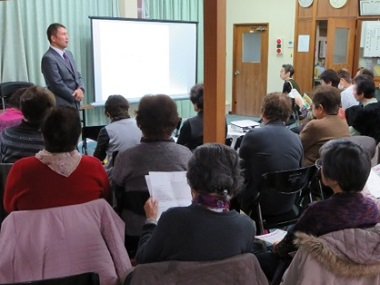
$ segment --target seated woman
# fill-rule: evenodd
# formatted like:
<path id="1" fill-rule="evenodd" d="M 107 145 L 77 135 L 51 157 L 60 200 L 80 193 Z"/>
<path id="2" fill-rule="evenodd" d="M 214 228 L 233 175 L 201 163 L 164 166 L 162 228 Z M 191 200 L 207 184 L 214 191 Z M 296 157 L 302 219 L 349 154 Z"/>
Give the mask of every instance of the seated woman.
<path id="1" fill-rule="evenodd" d="M 241 215 L 235 211 L 229 211 L 229 203 L 230 197 L 236 194 L 241 187 L 242 179 L 240 175 L 239 158 L 236 152 L 227 146 L 216 144 L 207 144 L 197 148 L 189 162 L 187 176 L 188 182 L 192 190 L 193 201 L 192 206 L 172 208 L 162 214 L 156 226 L 158 202 L 151 198 L 146 202 L 144 207 L 147 219 L 140 240 L 136 257 L 137 263 L 146 263 L 171 260 L 186 261 L 207 261 L 224 259 L 239 254 L 250 252 L 255 232 L 254 223 L 246 216 Z"/>
<path id="2" fill-rule="evenodd" d="M 70 205 L 82 203 L 101 198 L 108 198 L 110 189 L 108 178 L 106 173 L 100 161 L 96 158 L 88 156 L 83 156 L 75 149 L 81 132 L 81 125 L 78 111 L 72 108 L 66 107 L 55 109 L 48 115 L 42 126 L 42 132 L 45 143 L 45 149 L 39 152 L 33 157 L 24 158 L 16 162 L 9 173 L 5 189 L 4 200 L 4 206 L 7 213 L 18 210 L 31 210 Z"/>
<path id="3" fill-rule="evenodd" d="M 22 122 L 18 125 L 4 129 L 0 136 L 0 154 L 1 162 L 6 163 L 13 163 L 22 158 L 32 156 L 44 148 L 44 142 L 41 130 L 41 125 L 46 116 L 55 105 L 55 101 L 54 94 L 47 89 L 37 86 L 33 86 L 26 89 L 21 96 L 20 101 L 20 106 L 23 116 Z"/>
<path id="4" fill-rule="evenodd" d="M 316 88 L 313 93 L 313 99 L 312 110 L 313 114 L 316 119 L 309 121 L 302 130 L 300 134 L 301 141 L 304 149 L 304 160 L 303 162 L 304 166 L 312 166 L 319 157 L 319 150 L 321 146 L 330 140 L 349 136 L 349 129 L 347 123 L 338 116 L 341 99 L 339 91 L 336 87 L 325 85 L 323 85 Z"/>
<path id="5" fill-rule="evenodd" d="M 139 104 L 136 117 L 137 124 L 142 131 L 143 135 L 141 143 L 124 151 L 119 153 L 116 158 L 112 176 L 112 183 L 114 187 L 118 202 L 118 207 L 121 212 L 121 216 L 126 223 L 126 247 L 131 258 L 134 256 L 145 220 L 144 208 L 144 204 L 149 197 L 149 194 L 145 178 L 149 171 L 183 171 L 187 170 L 187 165 L 192 153 L 187 147 L 175 143 L 171 136 L 179 121 L 178 113 L 176 104 L 173 99 L 166 95 L 161 94 L 159 95 L 147 95 L 142 98 Z"/>
<path id="6" fill-rule="evenodd" d="M 20 125 L 24 117 L 21 110 L 20 109 L 20 101 L 21 95 L 25 92 L 27 88 L 19 88 L 10 96 L 6 103 L 7 107 L 4 111 L 4 112 L 0 114 L 0 133 L 7 128 L 16 126 Z"/>
<path id="7" fill-rule="evenodd" d="M 190 99 L 194 107 L 194 109 L 197 113 L 197 115 L 185 121 L 182 126 L 180 132 L 177 142 L 179 144 L 187 146 L 190 150 L 194 150 L 198 146 L 203 144 L 203 106 L 204 88 L 203 84 L 197 84 L 191 88 L 190 95 Z"/>
<path id="8" fill-rule="evenodd" d="M 376 144 L 380 142 L 380 102 L 376 99 L 375 94 L 376 86 L 375 88 L 375 83 L 372 77 L 365 75 L 360 75 L 354 78 L 354 95 L 356 99 L 360 104 L 356 106 L 349 107 L 346 111 L 346 115 L 347 121 L 350 126 L 350 131 L 351 135 L 364 135 L 372 137 L 376 140 Z"/>
<path id="9" fill-rule="evenodd" d="M 321 157 L 319 163 L 321 167 L 322 183 L 333 190 L 334 195 L 323 201 L 317 202 L 309 206 L 295 225 L 287 234 L 281 242 L 274 246 L 274 252 L 284 257 L 290 252 L 296 250 L 293 241 L 295 232 L 299 231 L 310 235 L 319 236 L 335 231 L 352 228 L 364 228 L 371 227 L 380 222 L 380 214 L 375 202 L 368 198 L 363 196 L 361 192 L 365 185 L 369 175 L 371 167 L 370 159 L 368 155 L 360 146 L 349 141 L 338 141 L 327 142 L 321 149 Z"/>
<path id="10" fill-rule="evenodd" d="M 114 158 L 117 154 L 119 152 L 123 151 L 140 143 L 142 134 L 136 123 L 135 119 L 130 118 L 129 111 L 129 102 L 121 95 L 110 95 L 105 103 L 105 115 L 111 119 L 111 123 L 101 129 L 97 139 L 97 144 L 93 155 L 102 161 L 104 161 L 106 170 L 110 177 L 114 163 Z"/>
<path id="11" fill-rule="evenodd" d="M 177 143 L 183 145 L 187 147 L 192 151 L 197 147 L 203 144 L 203 120 L 204 88 L 204 84 L 196 84 L 191 88 L 190 93 L 190 99 L 193 105 L 195 113 L 197 111 L 197 115 L 186 120 L 182 125 L 179 136 L 178 135 Z M 225 128 L 227 135 L 227 122 Z"/>

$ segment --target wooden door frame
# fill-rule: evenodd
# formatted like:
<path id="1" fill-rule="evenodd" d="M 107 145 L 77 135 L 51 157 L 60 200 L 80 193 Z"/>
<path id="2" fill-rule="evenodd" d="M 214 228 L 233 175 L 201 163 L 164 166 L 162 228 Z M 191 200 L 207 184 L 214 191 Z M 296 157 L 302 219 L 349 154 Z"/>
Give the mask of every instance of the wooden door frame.
<path id="1" fill-rule="evenodd" d="M 261 22 L 259 23 L 238 23 L 233 25 L 233 49 L 232 80 L 232 96 L 231 109 L 232 113 L 236 113 L 236 104 L 234 104 L 236 97 L 237 92 L 236 91 L 237 87 L 235 81 L 235 72 L 237 69 L 237 63 L 236 59 L 237 53 L 237 35 L 236 31 L 238 27 L 240 27 L 265 26 L 268 33 L 268 39 L 267 37 L 268 45 L 268 50 L 269 48 L 269 23 L 267 22 L 265 23 Z M 266 77 L 265 88 L 267 94 L 268 87 L 267 89 L 268 81 L 268 59 L 269 55 L 268 52 L 265 60 L 267 61 L 265 63 L 267 67 Z"/>

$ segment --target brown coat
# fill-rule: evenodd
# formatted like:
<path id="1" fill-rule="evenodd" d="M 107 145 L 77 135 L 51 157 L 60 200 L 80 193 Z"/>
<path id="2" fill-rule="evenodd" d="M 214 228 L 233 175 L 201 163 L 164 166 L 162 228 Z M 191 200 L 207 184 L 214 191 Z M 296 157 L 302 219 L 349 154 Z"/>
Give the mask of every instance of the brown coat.
<path id="1" fill-rule="evenodd" d="M 345 120 L 343 120 L 336 115 L 328 115 L 321 119 L 316 119 L 311 121 L 307 123 L 301 132 L 300 136 L 304 150 L 304 165 L 307 166 L 313 165 L 315 161 L 319 158 L 319 150 L 321 146 L 329 140 L 344 137 L 350 136 L 348 126 Z"/>

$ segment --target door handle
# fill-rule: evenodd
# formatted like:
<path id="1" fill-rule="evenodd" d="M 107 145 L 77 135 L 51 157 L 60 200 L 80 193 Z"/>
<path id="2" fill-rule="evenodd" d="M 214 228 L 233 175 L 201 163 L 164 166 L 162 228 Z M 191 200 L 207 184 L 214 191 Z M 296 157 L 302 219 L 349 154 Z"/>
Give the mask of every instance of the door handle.
<path id="1" fill-rule="evenodd" d="M 240 71 L 238 70 L 234 72 L 234 74 L 235 76 L 240 75 Z"/>

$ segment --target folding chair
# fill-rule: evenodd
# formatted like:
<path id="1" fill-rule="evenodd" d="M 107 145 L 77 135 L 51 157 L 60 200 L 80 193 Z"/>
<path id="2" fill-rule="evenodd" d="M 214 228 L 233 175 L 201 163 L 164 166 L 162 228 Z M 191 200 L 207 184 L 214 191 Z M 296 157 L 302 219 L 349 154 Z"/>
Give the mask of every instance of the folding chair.
<path id="1" fill-rule="evenodd" d="M 2 202 L 6 183 L 7 177 L 11 168 L 12 168 L 13 164 L 14 163 L 0 163 L 0 197 Z M 3 204 L 1 201 L 0 206 L 0 228 L 2 222 L 5 218 L 7 215 L 7 214 L 4 209 Z"/>
<path id="2" fill-rule="evenodd" d="M 26 88 L 34 85 L 33 84 L 33 83 L 28 82 L 16 81 L 14 82 L 5 82 L 0 84 L 0 95 L 2 104 L 2 108 L 3 110 L 6 108 L 6 104 L 5 100 L 9 98 L 15 91 L 22 88 Z"/>
<path id="3" fill-rule="evenodd" d="M 305 207 L 313 200 L 310 190 L 310 186 L 311 182 L 317 174 L 317 169 L 314 165 L 312 166 L 291 170 L 269 172 L 262 175 L 259 197 L 255 209 L 257 211 L 252 211 L 251 216 L 256 222 L 258 234 L 263 234 L 265 229 L 288 226 L 295 223 Z"/>

